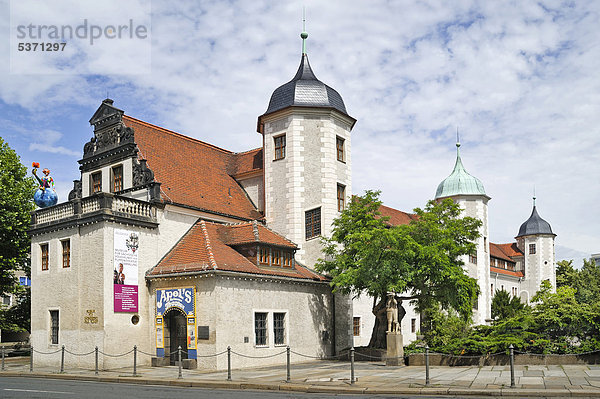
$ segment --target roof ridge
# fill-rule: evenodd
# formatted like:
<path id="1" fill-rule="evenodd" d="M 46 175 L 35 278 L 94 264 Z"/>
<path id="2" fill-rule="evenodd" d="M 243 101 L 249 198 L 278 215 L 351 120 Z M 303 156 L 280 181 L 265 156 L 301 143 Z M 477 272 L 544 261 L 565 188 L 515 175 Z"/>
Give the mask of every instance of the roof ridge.
<path id="1" fill-rule="evenodd" d="M 205 241 L 206 247 L 211 265 L 214 270 L 216 270 L 217 266 L 212 249 L 208 232 L 204 220 L 201 220 L 200 223 L 201 228 L 205 238 Z"/>
<path id="2" fill-rule="evenodd" d="M 256 148 L 240 152 L 233 152 L 234 155 L 241 155 L 249 153 L 253 151 L 262 150 L 262 147 L 258 147 Z"/>
<path id="3" fill-rule="evenodd" d="M 148 122 L 138 119 L 129 115 L 124 114 L 123 117 L 129 119 L 133 121 L 153 128 L 158 129 L 165 133 L 173 135 L 183 139 L 207 146 L 231 155 L 237 154 L 235 152 L 231 151 L 192 137 L 184 135 L 184 134 L 176 132 Z"/>
<path id="4" fill-rule="evenodd" d="M 253 220 L 252 223 L 253 234 L 257 242 L 260 242 L 260 240 L 258 228 L 257 221 L 255 220 Z"/>
<path id="5" fill-rule="evenodd" d="M 272 233 L 279 236 L 290 243 L 297 247 L 299 246 L 294 242 L 282 234 L 272 229 L 265 224 L 261 223 L 262 228 L 263 227 Z M 256 220 L 253 222 L 256 222 L 256 228 L 258 231 L 258 223 Z"/>
<path id="6" fill-rule="evenodd" d="M 382 207 L 390 209 L 396 211 L 401 212 L 408 215 L 416 215 L 415 213 L 411 213 L 394 208 L 391 207 L 383 204 L 380 204 L 380 207 Z"/>

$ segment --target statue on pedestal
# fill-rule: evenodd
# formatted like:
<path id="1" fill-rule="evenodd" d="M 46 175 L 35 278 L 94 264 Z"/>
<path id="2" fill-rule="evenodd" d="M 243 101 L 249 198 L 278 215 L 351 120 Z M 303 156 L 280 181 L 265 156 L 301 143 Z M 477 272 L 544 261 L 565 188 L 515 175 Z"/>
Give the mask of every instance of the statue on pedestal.
<path id="1" fill-rule="evenodd" d="M 40 167 L 38 162 L 32 162 L 32 173 L 37 180 L 39 184 L 39 188 L 34 194 L 34 200 L 35 204 L 42 208 L 43 208 L 55 205 L 58 201 L 58 197 L 55 191 L 54 186 L 54 181 L 50 174 L 50 170 L 46 168 L 41 172 L 45 175 L 41 178 L 37 176 L 37 169 Z"/>
<path id="2" fill-rule="evenodd" d="M 388 326 L 387 329 L 387 333 L 396 332 L 400 332 L 399 324 L 398 319 L 398 304 L 394 294 L 389 292 L 386 307 L 386 313 Z"/>

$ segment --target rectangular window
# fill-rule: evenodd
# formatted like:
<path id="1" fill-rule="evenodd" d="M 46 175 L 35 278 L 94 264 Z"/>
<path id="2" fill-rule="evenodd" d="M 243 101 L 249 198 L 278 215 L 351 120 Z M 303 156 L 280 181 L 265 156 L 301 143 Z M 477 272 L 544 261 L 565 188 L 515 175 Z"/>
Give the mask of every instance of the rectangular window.
<path id="1" fill-rule="evenodd" d="M 91 183 L 92 190 L 92 194 L 97 193 L 102 191 L 102 173 L 100 172 L 96 172 L 91 175 L 91 179 L 92 185 Z"/>
<path id="2" fill-rule="evenodd" d="M 286 146 L 286 138 L 285 134 L 280 136 L 274 137 L 275 151 L 275 158 L 273 159 L 277 160 L 285 158 Z"/>
<path id="3" fill-rule="evenodd" d="M 50 310 L 51 324 L 51 344 L 58 344 L 59 342 L 59 311 L 57 310 Z"/>
<path id="4" fill-rule="evenodd" d="M 292 267 L 292 254 L 289 252 L 283 252 L 283 267 Z"/>
<path id="5" fill-rule="evenodd" d="M 255 346 L 267 346 L 267 313 L 257 312 L 255 315 Z"/>
<path id="6" fill-rule="evenodd" d="M 416 318 L 412 318 L 411 321 L 411 333 L 415 333 L 416 331 Z"/>
<path id="7" fill-rule="evenodd" d="M 277 249 L 273 249 L 272 252 L 272 265 L 279 266 L 281 266 L 281 250 Z"/>
<path id="8" fill-rule="evenodd" d="M 49 264 L 49 257 L 48 244 L 40 244 L 41 254 L 41 269 L 44 270 L 48 270 Z"/>
<path id="9" fill-rule="evenodd" d="M 353 317 L 353 336 L 360 336 L 360 324 L 361 318 L 359 317 Z"/>
<path id="10" fill-rule="evenodd" d="M 124 166 L 120 165 L 112 168 L 112 192 L 118 192 L 123 190 L 123 167 Z"/>
<path id="11" fill-rule="evenodd" d="M 477 255 L 475 254 L 473 255 L 469 255 L 469 262 L 473 264 L 477 264 Z"/>
<path id="12" fill-rule="evenodd" d="M 336 137 L 336 146 L 337 160 L 343 162 L 345 162 L 344 144 L 345 140 L 339 137 Z"/>
<path id="13" fill-rule="evenodd" d="M 19 277 L 19 285 L 24 286 L 29 286 L 31 285 L 31 281 L 30 278 L 26 277 Z"/>
<path id="14" fill-rule="evenodd" d="M 10 295 L 7 295 L 2 297 L 2 301 L 3 305 L 10 306 L 11 304 L 11 299 Z"/>
<path id="15" fill-rule="evenodd" d="M 259 251 L 259 263 L 262 264 L 269 264 L 269 248 L 261 247 Z"/>
<path id="16" fill-rule="evenodd" d="M 273 313 L 273 321 L 274 345 L 285 345 L 285 313 Z"/>
<path id="17" fill-rule="evenodd" d="M 342 212 L 344 210 L 345 206 L 345 186 L 338 184 L 337 187 L 337 202 L 338 212 Z"/>
<path id="18" fill-rule="evenodd" d="M 484 251 L 487 252 L 488 252 L 487 237 L 484 237 Z"/>
<path id="19" fill-rule="evenodd" d="M 70 267 L 70 240 L 69 239 L 61 241 L 62 247 L 62 262 L 63 268 L 67 268 Z"/>
<path id="20" fill-rule="evenodd" d="M 494 284 L 491 284 L 491 295 L 493 298 L 494 294 Z"/>
<path id="21" fill-rule="evenodd" d="M 536 252 L 536 244 L 529 244 L 529 252 L 530 256 L 531 254 L 535 254 Z"/>
<path id="22" fill-rule="evenodd" d="M 314 209 L 306 212 L 305 217 L 305 225 L 306 229 L 305 234 L 305 238 L 308 239 L 316 237 L 321 234 L 321 207 Z"/>

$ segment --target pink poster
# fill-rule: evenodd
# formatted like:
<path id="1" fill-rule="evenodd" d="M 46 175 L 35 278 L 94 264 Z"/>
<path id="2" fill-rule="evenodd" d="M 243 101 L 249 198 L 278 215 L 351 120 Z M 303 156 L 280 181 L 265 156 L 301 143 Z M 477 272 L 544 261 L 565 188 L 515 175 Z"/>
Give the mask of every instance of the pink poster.
<path id="1" fill-rule="evenodd" d="M 130 231 L 114 229 L 114 256 L 113 260 L 114 266 L 113 274 L 114 300 L 114 312 L 127 312 L 138 313 L 138 261 L 139 239 L 138 233 Z"/>
<path id="2" fill-rule="evenodd" d="M 114 285 L 114 312 L 138 312 L 138 285 Z"/>

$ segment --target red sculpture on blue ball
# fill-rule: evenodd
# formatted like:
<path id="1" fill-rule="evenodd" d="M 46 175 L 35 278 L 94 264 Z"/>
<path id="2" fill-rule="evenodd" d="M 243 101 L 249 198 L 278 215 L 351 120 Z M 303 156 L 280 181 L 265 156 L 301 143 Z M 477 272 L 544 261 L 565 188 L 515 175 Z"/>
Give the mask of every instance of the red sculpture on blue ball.
<path id="1" fill-rule="evenodd" d="M 38 190 L 34 194 L 34 200 L 35 204 L 42 208 L 43 208 L 55 205 L 58 201 L 58 197 L 55 191 L 54 186 L 54 181 L 50 174 L 50 170 L 46 168 L 41 172 L 45 175 L 41 178 L 37 176 L 37 170 L 40 166 L 38 162 L 33 162 L 32 165 L 33 168 L 32 173 L 38 181 L 40 186 Z"/>

